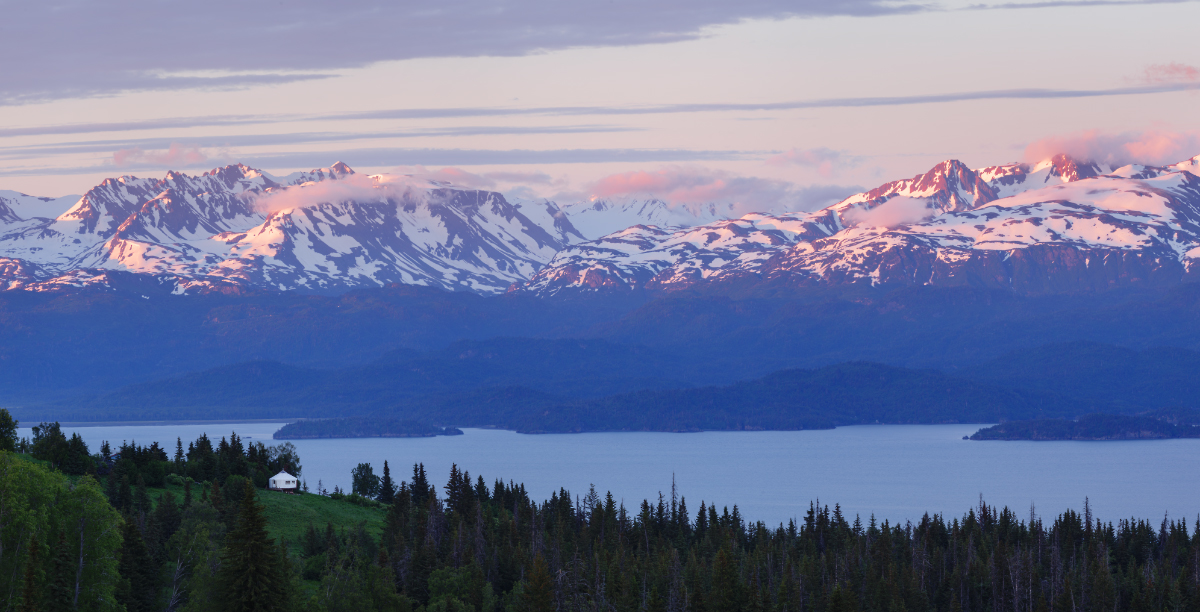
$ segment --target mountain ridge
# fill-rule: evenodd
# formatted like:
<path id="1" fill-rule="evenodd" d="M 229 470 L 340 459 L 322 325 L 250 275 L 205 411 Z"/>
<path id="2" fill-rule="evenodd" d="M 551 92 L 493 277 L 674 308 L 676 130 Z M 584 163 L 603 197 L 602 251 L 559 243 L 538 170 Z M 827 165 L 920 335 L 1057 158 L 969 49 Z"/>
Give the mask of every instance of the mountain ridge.
<path id="1" fill-rule="evenodd" d="M 633 227 L 596 240 L 570 245 L 527 282 L 511 289 L 541 295 L 578 291 L 653 289 L 671 292 L 699 285 L 747 281 L 804 285 L 962 285 L 1000 288 L 1029 294 L 1107 290 L 1119 286 L 1176 284 L 1195 280 L 1200 250 L 1200 156 L 1171 166 L 1154 167 L 1135 165 L 1110 168 L 1060 155 L 1038 164 L 1013 164 L 974 170 L 952 159 L 917 177 L 890 182 L 813 213 L 759 214 L 682 229 Z"/>
<path id="2" fill-rule="evenodd" d="M 814 212 L 740 214 L 736 203 L 669 203 L 652 197 L 599 199 L 560 206 L 549 200 L 508 199 L 502 194 L 409 177 L 359 174 L 343 163 L 277 178 L 239 163 L 192 176 L 170 170 L 161 180 L 124 176 L 104 180 L 55 218 L 28 215 L 63 200 L 0 192 L 0 290 L 73 291 L 88 287 L 115 290 L 114 271 L 139 274 L 178 293 L 231 292 L 258 290 L 336 293 L 355 288 L 401 283 L 488 294 L 513 291 L 545 296 L 565 291 L 676 291 L 694 286 L 752 282 L 800 285 L 960 285 L 993 287 L 1028 293 L 1095 291 L 1130 285 L 1169 285 L 1195 280 L 1200 250 L 1200 156 L 1167 166 L 1128 165 L 1117 168 L 1057 155 L 1036 164 L 1017 163 L 976 169 L 949 159 L 914 177 L 889 182 Z"/>

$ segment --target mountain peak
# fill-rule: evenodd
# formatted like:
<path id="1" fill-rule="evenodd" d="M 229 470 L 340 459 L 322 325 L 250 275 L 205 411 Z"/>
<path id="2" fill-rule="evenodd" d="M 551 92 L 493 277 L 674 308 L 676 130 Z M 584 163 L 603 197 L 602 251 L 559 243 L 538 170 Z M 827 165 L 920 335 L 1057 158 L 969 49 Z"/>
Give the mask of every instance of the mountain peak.
<path id="1" fill-rule="evenodd" d="M 1060 153 L 1036 165 L 1035 170 L 1039 170 L 1048 167 L 1050 168 L 1050 175 L 1061 178 L 1065 182 L 1072 182 L 1088 178 L 1093 178 L 1104 174 L 1103 168 L 1095 162 L 1079 160 L 1065 153 Z"/>
<path id="2" fill-rule="evenodd" d="M 333 175 L 340 176 L 355 174 L 355 171 L 343 162 L 339 161 L 331 165 L 329 169 Z"/>

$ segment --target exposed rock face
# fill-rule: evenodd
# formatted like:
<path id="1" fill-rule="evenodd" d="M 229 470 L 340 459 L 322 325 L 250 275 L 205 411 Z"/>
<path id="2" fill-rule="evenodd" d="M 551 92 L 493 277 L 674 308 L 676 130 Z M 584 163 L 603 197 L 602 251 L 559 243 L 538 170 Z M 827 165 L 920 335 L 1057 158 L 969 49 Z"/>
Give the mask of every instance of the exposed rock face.
<path id="1" fill-rule="evenodd" d="M 1167 168 L 1132 166 L 1112 169 L 1059 156 L 1034 166 L 1018 164 L 973 170 L 951 159 L 920 176 L 883 185 L 817 212 L 782 215 L 756 215 L 675 231 L 649 227 L 632 228 L 567 248 L 518 290 L 550 295 L 565 291 L 646 288 L 667 290 L 736 279 L 796 284 L 965 285 L 1007 288 L 1026 293 L 1093 291 L 1127 285 L 1162 285 L 1192 279 L 1200 253 L 1200 157 Z"/>

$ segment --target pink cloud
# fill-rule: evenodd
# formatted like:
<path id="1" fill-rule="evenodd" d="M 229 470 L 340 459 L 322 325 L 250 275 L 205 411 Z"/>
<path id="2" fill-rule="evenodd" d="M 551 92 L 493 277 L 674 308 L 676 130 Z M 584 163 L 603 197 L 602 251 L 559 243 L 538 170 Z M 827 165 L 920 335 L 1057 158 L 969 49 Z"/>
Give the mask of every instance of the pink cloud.
<path id="1" fill-rule="evenodd" d="M 928 208 L 925 199 L 896 196 L 871 209 L 861 209 L 857 208 L 847 211 L 844 216 L 845 220 L 852 225 L 893 228 L 922 221 L 931 217 L 935 211 Z"/>
<path id="2" fill-rule="evenodd" d="M 831 177 L 844 167 L 852 167 L 858 165 L 859 161 L 858 157 L 848 156 L 840 151 L 819 147 L 820 148 L 804 149 L 793 148 L 788 151 L 768 158 L 765 162 L 770 165 L 795 165 L 814 168 L 822 177 Z"/>
<path id="3" fill-rule="evenodd" d="M 423 194 L 430 184 L 417 179 L 385 175 L 378 177 L 373 177 L 362 174 L 353 174 L 334 180 L 328 180 L 275 190 L 254 197 L 254 205 L 263 212 L 270 213 L 285 209 L 300 208 L 330 203 L 355 202 L 381 202 L 389 200 L 398 200 L 418 194 Z"/>
<path id="4" fill-rule="evenodd" d="M 1060 153 L 1064 153 L 1078 159 L 1120 166 L 1131 163 L 1138 163 L 1146 165 L 1166 165 L 1190 158 L 1200 152 L 1200 132 L 1178 132 L 1166 130 L 1151 130 L 1113 134 L 1102 132 L 1098 130 L 1088 130 L 1083 132 L 1045 138 L 1029 144 L 1025 150 L 1025 160 L 1032 162 L 1042 161 Z"/>
<path id="5" fill-rule="evenodd" d="M 1145 70 L 1143 80 L 1151 84 L 1174 83 L 1187 83 L 1200 82 L 1200 68 L 1193 66 L 1176 62 L 1150 65 Z"/>
<path id="6" fill-rule="evenodd" d="M 137 147 L 119 150 L 113 153 L 113 164 L 118 167 L 125 167 L 137 165 L 153 165 L 173 167 L 184 167 L 208 163 L 211 158 L 197 147 L 172 143 L 167 150 L 144 150 Z"/>
<path id="7" fill-rule="evenodd" d="M 777 212 L 811 210 L 837 201 L 856 191 L 857 187 L 827 186 L 800 187 L 790 182 L 765 178 L 740 176 L 724 171 L 695 166 L 670 166 L 652 171 L 641 170 L 609 175 L 593 183 L 588 190 L 590 199 L 604 199 L 626 197 L 651 197 L 673 204 L 733 203 L 743 212 Z"/>

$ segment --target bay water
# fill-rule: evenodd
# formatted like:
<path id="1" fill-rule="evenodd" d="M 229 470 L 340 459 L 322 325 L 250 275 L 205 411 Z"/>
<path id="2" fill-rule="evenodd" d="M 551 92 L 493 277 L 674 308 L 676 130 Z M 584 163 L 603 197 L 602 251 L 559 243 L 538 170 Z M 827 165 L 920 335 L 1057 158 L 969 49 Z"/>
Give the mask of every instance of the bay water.
<path id="1" fill-rule="evenodd" d="M 608 490 L 634 513 L 644 498 L 656 504 L 660 491 L 669 501 L 673 480 L 693 517 L 702 500 L 721 507 L 738 505 L 744 519 L 777 525 L 793 518 L 801 521 L 811 502 L 832 507 L 837 502 L 850 517 L 917 521 L 924 513 L 961 516 L 983 498 L 989 505 L 1008 506 L 1027 518 L 1032 504 L 1037 515 L 1049 519 L 1069 508 L 1081 512 L 1086 497 L 1095 515 L 1107 521 L 1134 516 L 1159 522 L 1164 515 L 1195 520 L 1200 512 L 1200 439 L 1087 442 L 963 441 L 981 425 L 870 425 L 829 430 L 683 433 L 603 433 L 526 435 L 500 430 L 466 429 L 464 435 L 447 437 L 296 440 L 304 479 L 310 488 L 350 488 L 350 471 L 360 462 L 370 463 L 379 475 L 386 459 L 396 481 L 410 479 L 414 462 L 424 463 L 431 482 L 444 485 L 452 463 L 491 484 L 497 478 L 524 484 L 534 500 L 543 500 L 562 487 L 582 497 L 593 484 L 602 497 Z M 95 453 L 105 439 L 116 447 L 126 440 L 145 445 L 155 440 L 172 455 L 179 437 L 185 446 L 205 431 L 215 441 L 235 430 L 244 440 L 276 444 L 271 436 L 283 423 L 64 426 L 65 433 L 78 432 Z"/>

